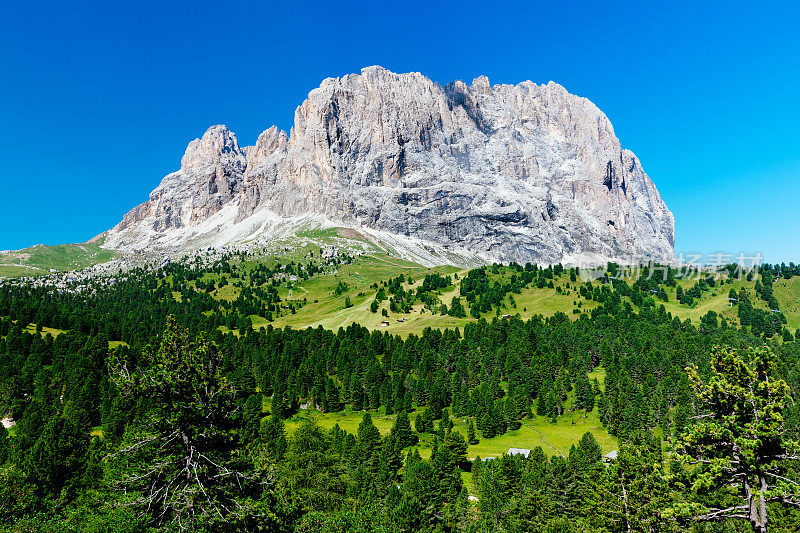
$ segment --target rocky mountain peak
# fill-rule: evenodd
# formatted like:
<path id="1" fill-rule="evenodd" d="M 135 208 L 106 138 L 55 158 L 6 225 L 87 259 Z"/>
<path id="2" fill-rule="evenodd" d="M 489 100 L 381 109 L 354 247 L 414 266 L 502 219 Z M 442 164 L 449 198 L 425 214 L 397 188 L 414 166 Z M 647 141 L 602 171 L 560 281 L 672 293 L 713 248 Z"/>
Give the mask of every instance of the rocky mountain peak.
<path id="1" fill-rule="evenodd" d="M 491 85 L 489 81 L 488 77 L 481 75 L 474 79 L 471 86 L 474 91 L 484 94 L 491 94 Z"/>
<path id="2" fill-rule="evenodd" d="M 203 136 L 190 142 L 181 161 L 181 169 L 191 170 L 217 164 L 226 165 L 239 165 L 243 162 L 244 152 L 240 149 L 236 136 L 224 125 L 214 125 L 207 129 Z"/>
<path id="3" fill-rule="evenodd" d="M 273 125 L 262 133 L 253 147 L 239 148 L 235 135 L 223 126 L 214 126 L 189 144 L 179 172 L 167 176 L 146 202 L 129 213 L 120 225 L 109 232 L 107 245 L 130 247 L 175 243 L 188 246 L 200 231 L 217 232 L 266 216 L 291 218 L 311 214 L 339 223 L 443 247 L 463 249 L 489 260 L 549 263 L 590 258 L 599 261 L 629 257 L 646 257 L 664 261 L 674 260 L 674 219 L 633 153 L 622 149 L 609 120 L 591 101 L 571 94 L 554 81 L 541 86 L 528 81 L 513 85 L 492 85 L 485 76 L 476 77 L 469 86 L 460 80 L 441 86 L 419 73 L 398 74 L 373 65 L 358 73 L 324 80 L 297 109 L 289 137 Z"/>

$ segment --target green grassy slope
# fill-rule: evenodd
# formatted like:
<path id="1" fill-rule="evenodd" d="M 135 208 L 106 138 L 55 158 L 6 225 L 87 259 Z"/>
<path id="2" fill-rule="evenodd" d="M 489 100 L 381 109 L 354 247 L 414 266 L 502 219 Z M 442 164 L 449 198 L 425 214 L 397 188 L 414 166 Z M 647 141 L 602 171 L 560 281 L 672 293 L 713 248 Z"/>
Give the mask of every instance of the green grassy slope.
<path id="1" fill-rule="evenodd" d="M 381 303 L 377 313 L 372 313 L 369 309 L 377 291 L 373 286 L 403 274 L 407 280 L 410 276 L 413 283 L 404 283 L 404 289 L 412 290 L 419 286 L 427 273 L 439 273 L 453 277 L 453 285 L 435 293 L 440 302 L 449 306 L 453 297 L 458 296 L 461 280 L 469 270 L 452 267 L 440 267 L 428 268 L 383 254 L 376 253 L 360 257 L 350 265 L 341 265 L 337 272 L 317 275 L 307 280 L 297 280 L 288 288 L 284 282 L 278 291 L 285 304 L 302 303 L 295 313 L 277 317 L 270 323 L 275 327 L 301 328 L 322 326 L 328 329 L 335 329 L 357 323 L 367 327 L 405 336 L 411 333 L 418 333 L 427 327 L 440 328 L 462 327 L 475 319 L 471 317 L 459 318 L 433 313 L 418 302 L 409 313 L 394 313 L 389 311 L 388 300 Z M 518 315 L 524 320 L 538 314 L 548 316 L 561 312 L 572 318 L 591 311 L 598 303 L 581 297 L 579 291 L 584 282 L 579 278 L 574 282 L 570 282 L 568 275 L 564 274 L 553 279 L 553 287 L 537 288 L 532 284 L 511 298 L 506 297 L 503 308 L 482 314 L 488 321 L 498 315 Z M 737 292 L 745 288 L 755 308 L 766 309 L 766 303 L 754 293 L 755 280 L 747 281 L 743 279 L 726 283 L 722 282 L 706 291 L 690 306 L 679 303 L 676 298 L 676 288 L 667 288 L 669 301 L 656 300 L 656 305 L 663 305 L 673 316 L 699 324 L 701 317 L 711 310 L 732 324 L 738 324 L 738 308 L 729 304 L 728 293 L 732 288 Z M 782 279 L 775 282 L 774 293 L 793 333 L 800 325 L 800 276 L 787 280 Z M 236 297 L 238 289 L 230 285 L 214 292 L 215 298 L 231 300 Z M 490 274 L 492 281 L 507 281 L 512 273 L 509 269 L 501 269 L 499 274 Z M 252 320 L 255 328 L 269 324 L 265 318 L 253 315 Z M 678 280 L 678 284 L 686 291 L 693 286 L 697 280 Z M 345 283 L 349 290 L 334 296 L 334 289 L 341 282 Z M 345 299 L 349 299 L 353 306 L 345 308 Z M 388 326 L 380 325 L 383 320 L 390 322 Z M 389 316 L 381 315 L 384 308 Z"/>
<path id="2" fill-rule="evenodd" d="M 310 279 L 293 282 L 290 289 L 284 282 L 279 289 L 281 297 L 286 303 L 304 302 L 295 314 L 287 314 L 272 321 L 274 327 L 290 326 L 294 328 L 317 327 L 336 329 L 355 323 L 405 336 L 411 333 L 418 333 L 427 327 L 442 328 L 462 327 L 475 318 L 458 318 L 431 313 L 418 302 L 409 313 L 388 313 L 388 301 L 383 301 L 377 313 L 372 313 L 369 307 L 377 292 L 371 286 L 402 274 L 414 282 L 403 284 L 407 290 L 416 288 L 426 274 L 434 272 L 454 276 L 454 285 L 438 292 L 437 296 L 441 302 L 449 306 L 453 297 L 459 295 L 460 281 L 469 270 L 448 266 L 429 268 L 378 251 L 360 257 L 351 264 L 340 266 L 337 272 L 314 276 Z M 17 251 L 0 253 L 0 276 L 13 277 L 46 274 L 52 269 L 63 272 L 82 268 L 112 259 L 115 252 L 100 248 L 98 242 L 52 246 L 40 245 Z M 506 301 L 499 314 L 519 315 L 523 320 L 538 314 L 549 316 L 560 311 L 573 318 L 578 316 L 575 311 L 588 313 L 599 304 L 581 298 L 579 292 L 583 281 L 570 282 L 568 276 L 562 275 L 554 280 L 554 287 L 537 288 L 530 286 Z M 766 309 L 766 303 L 754 294 L 755 281 L 736 280 L 731 283 L 722 283 L 707 291 L 691 306 L 682 305 L 675 299 L 675 288 L 668 288 L 669 302 L 655 302 L 680 319 L 699 323 L 700 317 L 713 310 L 733 324 L 738 324 L 737 308 L 729 306 L 728 295 L 729 289 L 749 291 L 754 306 Z M 339 228 L 309 230 L 297 236 L 309 241 L 268 258 L 258 258 L 259 263 L 302 261 L 313 251 L 316 258 L 320 243 L 335 244 L 367 238 L 357 234 L 352 235 Z M 774 293 L 788 322 L 787 327 L 793 332 L 800 327 L 800 277 L 775 280 Z M 238 289 L 231 284 L 213 292 L 215 298 L 233 300 L 238 294 Z M 507 269 L 492 275 L 492 280 L 507 281 L 510 273 Z M 334 289 L 339 282 L 347 283 L 348 291 L 334 296 Z M 266 326 L 268 322 L 262 317 L 252 316 L 254 327 Z M 694 285 L 695 280 L 678 280 L 685 291 Z M 498 312 L 483 313 L 484 318 L 491 320 Z M 350 298 L 353 307 L 345 308 L 345 298 Z M 389 326 L 381 326 L 382 320 L 388 320 Z M 389 316 L 385 317 L 380 313 L 385 308 Z"/>
<path id="3" fill-rule="evenodd" d="M 322 326 L 333 330 L 356 322 L 371 329 L 377 328 L 401 335 L 420 332 L 427 327 L 442 328 L 462 327 L 475 318 L 460 318 L 432 313 L 419 303 L 414 306 L 410 313 L 389 313 L 388 301 L 383 301 L 377 313 L 372 313 L 369 308 L 377 291 L 372 285 L 403 274 L 406 279 L 410 276 L 413 283 L 403 283 L 406 289 L 414 289 L 420 285 L 426 274 L 437 273 L 454 276 L 454 285 L 438 292 L 437 296 L 442 303 L 450 305 L 452 298 L 459 295 L 460 280 L 468 271 L 454 267 L 442 267 L 428 268 L 382 254 L 374 254 L 359 259 L 354 264 L 341 266 L 337 274 L 318 276 L 304 282 L 297 282 L 291 291 L 281 291 L 281 297 L 289 301 L 298 301 L 306 299 L 306 305 L 295 313 L 273 320 L 274 327 L 291 326 L 297 328 Z M 574 307 L 573 302 L 580 299 L 574 289 L 558 295 L 554 289 L 531 287 L 514 296 L 516 307 L 509 302 L 502 314 L 519 314 L 524 320 L 536 314 L 551 315 L 558 311 L 571 314 Z M 348 284 L 348 291 L 336 296 L 332 293 L 339 282 Z M 253 327 L 265 326 L 267 321 L 260 317 L 253 317 Z M 569 280 L 563 278 L 556 281 L 556 286 L 565 287 Z M 587 310 L 597 305 L 593 302 L 583 302 L 582 308 Z M 353 305 L 350 309 L 343 307 L 348 296 Z M 482 316 L 490 320 L 495 314 L 490 312 Z M 504 273 L 493 278 L 499 280 L 508 275 Z M 382 316 L 381 309 L 387 309 L 388 317 Z M 388 320 L 389 326 L 380 326 L 383 320 Z"/>
<path id="4" fill-rule="evenodd" d="M 663 304 L 668 311 L 684 320 L 688 318 L 694 323 L 699 323 L 700 318 L 709 311 L 713 310 L 733 324 L 739 324 L 737 306 L 731 306 L 728 297 L 730 289 L 734 289 L 737 293 L 743 288 L 749 293 L 751 301 L 754 307 L 767 310 L 767 304 L 754 292 L 755 280 L 749 282 L 744 280 L 734 280 L 730 283 L 719 284 L 703 294 L 702 298 L 690 307 L 678 303 L 675 297 L 675 288 L 667 289 L 670 301 Z M 792 332 L 800 326 L 800 277 L 794 277 L 788 280 L 781 279 L 774 282 L 774 293 L 780 305 L 780 309 L 787 318 L 787 326 Z M 694 285 L 694 281 L 678 281 L 680 285 L 687 289 Z"/>
<path id="5" fill-rule="evenodd" d="M 369 307 L 377 291 L 369 286 L 402 274 L 413 279 L 413 284 L 405 283 L 406 287 L 418 286 L 425 274 L 436 272 L 448 275 L 460 271 L 454 267 L 439 267 L 428 269 L 417 264 L 381 254 L 373 254 L 362 258 L 350 265 L 342 265 L 336 274 L 316 276 L 304 282 L 297 282 L 290 291 L 285 289 L 281 290 L 281 297 L 289 301 L 301 301 L 305 299 L 307 304 L 293 315 L 287 315 L 272 322 L 275 327 L 291 326 L 297 328 L 322 326 L 328 329 L 336 329 L 354 323 L 377 329 L 384 318 L 380 312 L 371 313 Z M 426 313 L 420 315 L 421 305 L 417 305 L 411 313 L 390 313 L 388 331 L 403 334 L 420 331 L 426 327 L 453 327 L 463 325 L 463 320 Z M 348 291 L 334 297 L 334 289 L 340 281 L 348 285 Z M 257 317 L 253 324 L 256 328 L 267 324 L 263 318 Z M 343 306 L 348 296 L 354 306 L 347 309 Z M 406 322 L 398 323 L 397 318 L 403 318 Z M 388 302 L 383 302 L 383 307 L 388 308 Z"/>
<path id="6" fill-rule="evenodd" d="M 800 328 L 800 277 L 794 277 L 788 280 L 784 279 L 780 279 L 774 282 L 773 292 L 780 304 L 780 307 L 787 319 L 787 326 L 791 331 Z"/>
<path id="7" fill-rule="evenodd" d="M 97 243 L 82 243 L 84 244 L 42 245 L 37 245 L 23 250 L 0 252 L 0 276 L 7 277 L 33 276 L 49 273 L 51 269 L 62 272 L 80 269 L 111 260 L 116 255 L 113 251 L 104 249 Z"/>

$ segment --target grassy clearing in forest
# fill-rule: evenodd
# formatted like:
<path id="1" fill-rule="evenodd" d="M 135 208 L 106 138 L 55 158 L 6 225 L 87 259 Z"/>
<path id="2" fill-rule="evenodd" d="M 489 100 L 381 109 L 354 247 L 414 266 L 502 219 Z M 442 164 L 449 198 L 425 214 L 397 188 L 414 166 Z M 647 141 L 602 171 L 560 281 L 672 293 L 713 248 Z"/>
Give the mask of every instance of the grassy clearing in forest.
<path id="1" fill-rule="evenodd" d="M 617 440 L 602 427 L 595 410 L 586 417 L 580 412 L 564 414 L 556 423 L 551 423 L 545 416 L 522 420 L 522 428 L 490 439 L 480 439 L 479 443 L 468 447 L 467 455 L 469 459 L 492 457 L 498 457 L 507 452 L 510 447 L 533 449 L 540 445 L 547 455 L 568 455 L 570 447 L 577 444 L 580 439 L 587 431 L 592 433 L 605 453 L 617 448 Z M 322 428 L 329 429 L 338 424 L 340 428 L 355 435 L 359 424 L 364 416 L 364 411 L 354 412 L 348 408 L 338 413 L 325 413 L 310 409 L 302 409 L 293 417 L 286 421 L 286 430 L 289 435 L 306 419 L 314 419 Z M 370 411 L 374 424 L 384 436 L 388 434 L 394 424 L 397 414 L 386 416 L 381 408 L 379 411 Z M 418 434 L 421 442 L 417 447 L 424 458 L 430 456 L 432 438 L 431 434 Z M 453 430 L 461 432 L 466 438 L 468 424 L 472 417 L 453 418 L 454 426 Z M 415 418 L 420 409 L 410 414 L 412 425 Z"/>
<path id="2" fill-rule="evenodd" d="M 57 337 L 60 333 L 65 333 L 65 330 L 47 327 L 43 327 L 40 334 L 43 336 L 49 334 L 54 337 Z M 36 333 L 37 327 L 36 323 L 31 323 L 24 329 L 29 333 L 33 334 Z"/>
<path id="3" fill-rule="evenodd" d="M 508 452 L 510 447 L 532 449 L 541 446 L 546 455 L 568 455 L 570 447 L 578 444 L 580 439 L 586 432 L 590 432 L 598 442 L 604 454 L 616 449 L 618 445 L 616 437 L 610 435 L 600 422 L 597 408 L 587 414 L 582 411 L 570 412 L 575 393 L 570 393 L 564 405 L 565 413 L 554 424 L 546 417 L 536 416 L 522 420 L 522 428 L 488 439 L 482 439 L 480 431 L 475 431 L 480 440 L 479 444 L 468 446 L 467 457 L 473 459 L 478 456 L 484 459 L 488 457 L 498 457 Z M 289 436 L 305 420 L 312 419 L 321 427 L 329 430 L 338 424 L 340 428 L 356 436 L 358 427 L 363 418 L 365 411 L 351 411 L 349 404 L 343 411 L 335 413 L 324 413 L 315 409 L 301 409 L 284 424 Z M 373 423 L 383 435 L 389 434 L 398 414 L 386 415 L 385 408 L 381 407 L 378 411 L 370 411 Z M 452 417 L 453 431 L 459 431 L 466 439 L 470 420 L 475 425 L 475 417 Z M 416 447 L 423 457 L 430 457 L 433 435 L 429 433 L 419 434 L 420 442 Z M 606 371 L 598 367 L 589 376 L 590 380 L 597 379 L 602 388 Z M 425 407 L 417 409 L 409 415 L 413 430 L 415 417 L 423 411 Z M 265 398 L 262 407 L 264 412 L 268 413 L 270 409 L 270 400 Z M 438 422 L 433 426 L 438 429 Z"/>

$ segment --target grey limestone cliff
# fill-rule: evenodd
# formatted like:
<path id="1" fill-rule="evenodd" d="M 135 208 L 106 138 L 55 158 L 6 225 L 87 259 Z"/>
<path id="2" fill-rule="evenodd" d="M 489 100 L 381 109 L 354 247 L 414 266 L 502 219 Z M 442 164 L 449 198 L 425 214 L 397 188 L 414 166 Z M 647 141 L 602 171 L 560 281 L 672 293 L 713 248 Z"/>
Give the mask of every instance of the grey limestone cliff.
<path id="1" fill-rule="evenodd" d="M 168 234 L 172 244 L 181 243 L 180 232 L 217 231 L 265 211 L 283 218 L 311 213 L 346 225 L 374 229 L 443 246 L 467 250 L 489 260 L 549 263 L 585 259 L 644 258 L 673 261 L 674 219 L 635 154 L 622 148 L 607 117 L 589 100 L 573 95 L 554 82 L 540 86 L 528 81 L 515 85 L 492 85 L 482 76 L 468 85 L 459 81 L 442 86 L 418 73 L 396 74 L 379 67 L 368 67 L 358 74 L 324 80 L 296 110 L 294 125 L 289 135 L 273 126 L 260 135 L 254 147 L 240 147 L 234 134 L 223 126 L 214 126 L 188 146 L 180 170 L 165 177 L 146 202 L 133 209 L 106 237 L 106 246 L 122 248 L 158 246 Z M 216 226 L 206 223 L 216 215 Z"/>

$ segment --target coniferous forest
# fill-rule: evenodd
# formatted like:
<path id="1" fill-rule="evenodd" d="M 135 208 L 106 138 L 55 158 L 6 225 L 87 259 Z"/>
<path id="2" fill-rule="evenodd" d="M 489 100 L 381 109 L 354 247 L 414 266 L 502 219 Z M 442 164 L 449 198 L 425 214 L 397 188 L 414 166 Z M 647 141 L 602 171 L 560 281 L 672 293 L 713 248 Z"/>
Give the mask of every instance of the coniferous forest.
<path id="1" fill-rule="evenodd" d="M 460 328 L 427 329 L 404 337 L 356 324 L 341 329 L 272 327 L 271 318 L 296 311 L 278 297 L 276 269 L 260 266 L 244 269 L 229 258 L 205 267 L 176 263 L 157 270 L 136 269 L 114 280 L 69 291 L 20 282 L 2 287 L 0 302 L 0 407 L 16 424 L 0 432 L 0 527 L 7 531 L 142 532 L 146 531 L 515 532 L 733 532 L 800 531 L 800 413 L 795 402 L 800 390 L 800 343 L 787 328 L 772 293 L 772 280 L 798 274 L 796 267 L 765 267 L 754 294 L 732 291 L 740 321 L 735 325 L 709 312 L 697 323 L 670 315 L 662 304 L 673 277 L 577 282 L 575 269 L 510 266 L 474 269 L 461 281 L 459 298 L 436 302 L 436 291 L 454 282 L 449 276 L 430 275 L 413 291 L 399 277 L 375 285 L 375 306 L 389 298 L 394 313 L 420 302 L 445 317 L 481 317 Z M 566 412 L 597 413 L 603 429 L 619 442 L 614 454 L 604 454 L 593 432 L 587 432 L 562 455 L 543 445 L 523 454 L 470 458 L 469 447 L 515 430 L 535 419 L 556 423 Z M 499 313 L 500 306 L 523 287 L 552 287 L 553 279 L 569 280 L 592 309 L 523 319 Z M 288 427 L 295 415 L 312 410 L 322 413 L 359 412 L 358 428 L 323 427 L 311 415 Z M 210 292 L 231 282 L 241 287 L 235 300 L 214 299 Z M 703 278 L 679 297 L 699 298 L 712 279 Z M 394 419 L 390 432 L 380 432 L 373 419 L 380 414 Z M 318 274 L 315 266 L 293 267 L 292 274 L 307 278 Z M 493 269 L 509 269 L 508 283 L 492 282 Z M 266 326 L 253 328 L 252 316 L 268 317 Z M 454 418 L 468 421 L 465 432 L 455 429 Z M 420 453 L 421 436 L 433 444 Z"/>

